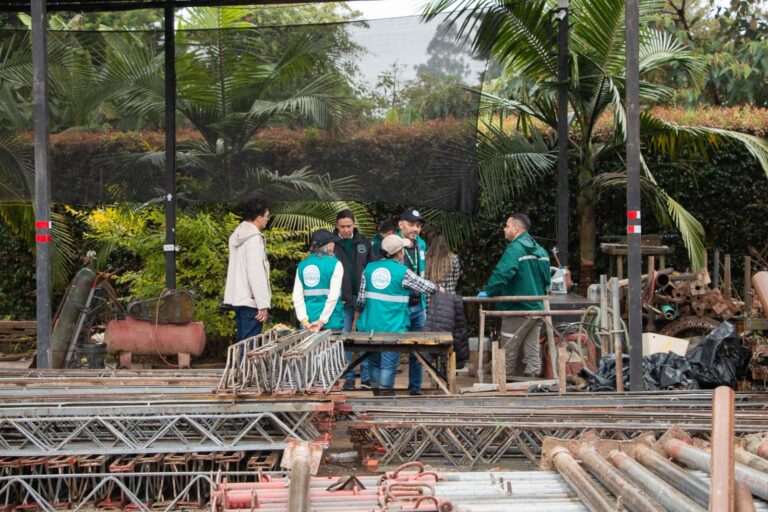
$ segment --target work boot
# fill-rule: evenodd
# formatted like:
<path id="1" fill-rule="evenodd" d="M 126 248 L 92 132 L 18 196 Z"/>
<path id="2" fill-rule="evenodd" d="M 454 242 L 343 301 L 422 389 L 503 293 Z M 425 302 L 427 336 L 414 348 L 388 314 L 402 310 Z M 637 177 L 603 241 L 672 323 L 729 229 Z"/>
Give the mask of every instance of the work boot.
<path id="1" fill-rule="evenodd" d="M 371 382 L 369 381 L 361 381 L 360 388 L 362 390 L 368 390 L 372 389 Z"/>
<path id="2" fill-rule="evenodd" d="M 345 380 L 344 384 L 342 389 L 345 391 L 351 391 L 355 390 L 355 381 L 353 380 Z"/>
<path id="3" fill-rule="evenodd" d="M 409 390 L 409 395 L 412 396 L 423 396 L 423 393 L 421 389 L 418 389 L 414 388 Z"/>

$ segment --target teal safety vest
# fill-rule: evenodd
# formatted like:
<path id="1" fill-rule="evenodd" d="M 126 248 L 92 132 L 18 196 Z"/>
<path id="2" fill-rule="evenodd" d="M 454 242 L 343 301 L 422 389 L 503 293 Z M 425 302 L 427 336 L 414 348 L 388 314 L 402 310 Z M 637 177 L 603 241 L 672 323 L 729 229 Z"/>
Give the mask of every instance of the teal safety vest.
<path id="1" fill-rule="evenodd" d="M 413 249 L 404 249 L 404 262 L 406 259 L 411 266 L 405 265 L 420 277 L 425 278 L 426 274 L 426 260 L 427 246 L 425 241 L 421 236 L 417 236 L 415 244 L 416 242 L 417 251 L 415 251 L 415 259 Z M 426 295 L 422 292 L 420 295 L 422 309 L 426 311 Z M 402 237 L 402 233 L 399 229 L 396 234 Z"/>
<path id="2" fill-rule="evenodd" d="M 298 265 L 297 272 L 303 287 L 303 293 L 309 321 L 311 323 L 319 319 L 326 304 L 330 289 L 330 284 L 333 273 L 339 261 L 335 256 L 311 254 Z M 343 328 L 344 312 L 341 298 L 340 296 L 325 328 L 337 330 Z"/>
<path id="3" fill-rule="evenodd" d="M 409 290 L 402 287 L 402 283 L 407 271 L 406 266 L 394 260 L 386 259 L 369 263 L 364 270 L 365 282 L 365 306 L 358 319 L 356 326 L 358 331 L 365 332 L 406 332 L 410 324 L 410 311 L 408 306 Z"/>

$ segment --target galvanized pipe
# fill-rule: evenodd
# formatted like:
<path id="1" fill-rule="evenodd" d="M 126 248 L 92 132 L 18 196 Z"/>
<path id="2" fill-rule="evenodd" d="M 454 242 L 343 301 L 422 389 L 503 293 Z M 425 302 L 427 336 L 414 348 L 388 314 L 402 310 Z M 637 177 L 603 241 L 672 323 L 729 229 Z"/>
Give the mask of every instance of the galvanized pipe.
<path id="1" fill-rule="evenodd" d="M 740 463 L 762 472 L 768 473 L 768 461 L 761 457 L 753 454 L 749 452 L 740 446 L 736 446 L 735 449 L 734 454 L 736 461 Z"/>
<path id="2" fill-rule="evenodd" d="M 582 445 L 579 451 L 579 456 L 583 462 L 600 481 L 607 488 L 617 497 L 621 497 L 623 505 L 632 512 L 664 512 L 663 508 L 651 498 L 630 482 L 596 451 L 594 446 Z"/>
<path id="3" fill-rule="evenodd" d="M 623 452 L 612 450 L 609 455 L 610 462 L 649 495 L 670 512 L 704 512 L 705 509 L 676 489 L 665 482 L 638 462 Z"/>
<path id="4" fill-rule="evenodd" d="M 709 512 L 733 512 L 735 508 L 734 450 L 734 395 L 732 387 L 720 386 L 714 391 L 712 417 L 712 441 L 710 463 L 710 493 Z"/>
<path id="5" fill-rule="evenodd" d="M 593 484 L 589 477 L 582 467 L 578 464 L 569 451 L 562 447 L 558 447 L 553 451 L 552 458 L 553 464 L 557 470 L 570 487 L 579 497 L 587 508 L 592 512 L 614 512 L 615 507 L 609 503 Z"/>
<path id="6" fill-rule="evenodd" d="M 612 323 L 613 327 L 614 346 L 616 382 L 616 388 L 617 392 L 624 392 L 623 350 L 622 349 L 622 332 L 620 328 L 620 290 L 618 278 L 611 278 Z"/>
<path id="7" fill-rule="evenodd" d="M 694 469 L 706 472 L 710 472 L 710 454 L 705 451 L 690 445 L 678 439 L 670 439 L 665 443 L 664 448 L 668 455 Z M 744 483 L 749 487 L 753 494 L 763 499 L 768 500 L 768 475 L 759 471 L 739 463 L 735 463 L 735 481 Z"/>
<path id="8" fill-rule="evenodd" d="M 310 448 L 308 443 L 300 443 L 295 445 L 291 467 L 288 506 L 288 510 L 298 512 L 310 512 L 311 453 Z"/>
<path id="9" fill-rule="evenodd" d="M 705 482 L 689 473 L 660 455 L 648 446 L 639 443 L 635 448 L 635 457 L 642 465 L 650 469 L 668 483 L 690 497 L 696 502 L 704 507 L 708 506 L 709 498 L 709 487 Z"/>

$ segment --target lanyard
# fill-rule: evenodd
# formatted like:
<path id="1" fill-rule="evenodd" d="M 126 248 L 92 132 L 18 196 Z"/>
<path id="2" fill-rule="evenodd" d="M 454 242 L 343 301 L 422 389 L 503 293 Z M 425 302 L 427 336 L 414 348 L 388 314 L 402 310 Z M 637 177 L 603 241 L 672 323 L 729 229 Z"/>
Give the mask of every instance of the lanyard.
<path id="1" fill-rule="evenodd" d="M 409 250 L 407 248 L 404 252 L 408 260 L 411 265 L 411 269 L 417 274 L 420 272 L 419 265 L 420 267 L 419 249 L 417 245 L 414 249 L 414 253 L 416 262 L 412 257 Z"/>

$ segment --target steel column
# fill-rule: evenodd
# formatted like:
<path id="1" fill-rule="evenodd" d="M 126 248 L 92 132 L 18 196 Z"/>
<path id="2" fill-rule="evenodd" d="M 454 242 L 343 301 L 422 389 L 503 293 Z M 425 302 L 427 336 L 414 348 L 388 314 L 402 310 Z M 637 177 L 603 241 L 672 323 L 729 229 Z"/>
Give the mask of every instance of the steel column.
<path id="1" fill-rule="evenodd" d="M 568 100 L 569 78 L 569 18 L 568 14 L 569 0 L 558 0 L 557 14 L 558 24 L 557 74 L 558 85 L 557 114 L 558 157 L 557 168 L 557 231 L 556 235 L 558 256 L 561 266 L 567 266 L 569 257 L 569 191 L 568 168 Z"/>
<path id="2" fill-rule="evenodd" d="M 176 283 L 176 194 L 176 91 L 175 48 L 174 15 L 174 7 L 168 3 L 164 8 L 164 51 L 165 83 L 165 186 L 166 190 L 165 203 L 165 212 L 166 222 L 164 251 L 166 263 L 166 271 L 165 288 L 170 289 L 176 289 Z"/>
<path id="3" fill-rule="evenodd" d="M 630 388 L 634 391 L 640 391 L 643 385 L 642 364 L 642 272 L 640 211 L 641 207 L 640 154 L 640 115 L 639 92 L 639 13 L 638 0 L 626 0 L 625 7 L 626 42 L 626 88 L 625 93 L 626 113 L 627 214 L 628 262 L 628 272 L 629 282 L 628 299 L 629 323 L 628 327 L 630 359 Z"/>
<path id="4" fill-rule="evenodd" d="M 36 224 L 36 310 L 37 332 L 37 367 L 42 368 L 51 368 L 51 323 L 52 319 L 51 304 L 52 271 L 51 258 L 52 254 L 50 229 L 51 215 L 50 207 L 49 148 L 48 75 L 47 40 L 47 16 L 45 0 L 33 0 L 31 4 L 33 75 L 34 162 L 35 174 L 35 190 L 34 205 Z"/>

